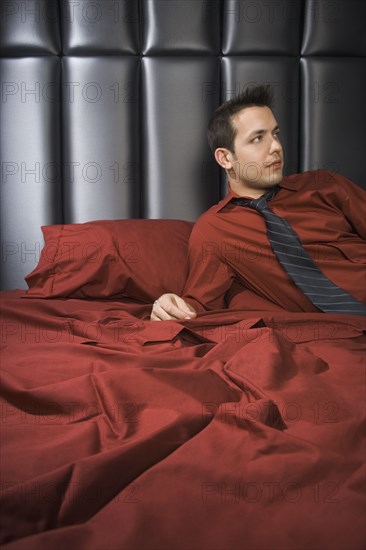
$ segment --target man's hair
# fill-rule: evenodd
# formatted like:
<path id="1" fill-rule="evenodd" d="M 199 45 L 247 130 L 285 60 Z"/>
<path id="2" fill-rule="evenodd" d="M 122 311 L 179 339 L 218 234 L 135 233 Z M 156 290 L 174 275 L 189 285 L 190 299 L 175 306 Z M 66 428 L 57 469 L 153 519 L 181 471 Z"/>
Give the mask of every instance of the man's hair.
<path id="1" fill-rule="evenodd" d="M 272 109 L 273 98 L 271 89 L 269 85 L 260 85 L 262 86 L 249 87 L 240 94 L 232 99 L 224 103 L 216 109 L 211 119 L 208 127 L 207 136 L 210 148 L 214 152 L 216 148 L 223 147 L 234 153 L 234 142 L 237 131 L 232 122 L 232 117 L 240 111 L 248 107 L 259 106 L 266 106 Z"/>

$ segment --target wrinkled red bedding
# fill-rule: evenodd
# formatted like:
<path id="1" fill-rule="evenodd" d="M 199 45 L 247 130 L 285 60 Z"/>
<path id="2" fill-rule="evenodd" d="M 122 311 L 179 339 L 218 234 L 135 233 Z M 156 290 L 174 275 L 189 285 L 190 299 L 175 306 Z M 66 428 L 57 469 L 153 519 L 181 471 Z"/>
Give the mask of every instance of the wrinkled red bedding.
<path id="1" fill-rule="evenodd" d="M 126 300 L 122 302 L 72 299 L 23 300 L 21 291 L 2 293 L 1 462 L 1 527 L 2 547 L 7 550 L 163 550 L 360 550 L 365 547 L 364 448 L 365 412 L 365 319 L 338 315 L 312 314 L 289 314 L 274 312 L 219 311 L 200 315 L 194 321 L 153 323 L 147 320 L 151 306 Z"/>

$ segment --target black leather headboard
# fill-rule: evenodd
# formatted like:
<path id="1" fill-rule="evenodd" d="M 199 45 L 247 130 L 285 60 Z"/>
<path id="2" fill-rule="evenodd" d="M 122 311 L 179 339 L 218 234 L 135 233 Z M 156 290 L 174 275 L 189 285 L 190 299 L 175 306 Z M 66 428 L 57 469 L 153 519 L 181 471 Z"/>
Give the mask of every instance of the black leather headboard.
<path id="1" fill-rule="evenodd" d="M 97 219 L 137 218 L 177 218 L 193 220 L 225 193 L 225 179 L 216 166 L 206 141 L 206 126 L 215 107 L 251 84 L 271 83 L 275 91 L 275 112 L 280 125 L 286 156 L 286 172 L 291 173 L 320 167 L 338 171 L 364 187 L 366 182 L 365 151 L 365 2 L 361 0 L 97 0 L 3 0 L 1 7 L 1 68 L 2 90 L 1 113 L 1 148 L 2 288 L 25 288 L 24 275 L 35 267 L 43 242 L 40 227 L 47 224 L 81 222 Z"/>

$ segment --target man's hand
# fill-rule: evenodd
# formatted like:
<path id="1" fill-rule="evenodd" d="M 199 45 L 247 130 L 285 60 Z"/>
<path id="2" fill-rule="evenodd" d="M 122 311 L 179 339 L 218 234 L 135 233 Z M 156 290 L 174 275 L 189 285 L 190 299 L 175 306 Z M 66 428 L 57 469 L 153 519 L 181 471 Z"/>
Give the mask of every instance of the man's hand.
<path id="1" fill-rule="evenodd" d="M 159 299 L 154 302 L 150 317 L 151 321 L 155 321 L 185 319 L 194 319 L 197 315 L 196 311 L 180 297 L 177 295 L 170 292 L 159 297 Z"/>

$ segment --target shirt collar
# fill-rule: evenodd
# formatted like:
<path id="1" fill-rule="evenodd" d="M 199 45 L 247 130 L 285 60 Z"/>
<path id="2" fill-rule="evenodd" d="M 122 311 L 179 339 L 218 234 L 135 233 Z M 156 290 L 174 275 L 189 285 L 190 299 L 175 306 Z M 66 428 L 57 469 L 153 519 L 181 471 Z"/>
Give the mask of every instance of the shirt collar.
<path id="1" fill-rule="evenodd" d="M 232 190 L 229 181 L 228 184 L 228 192 L 226 196 L 214 207 L 214 211 L 217 212 L 221 211 L 233 198 L 246 198 L 239 195 Z M 297 189 L 298 178 L 294 176 L 285 176 L 281 182 L 279 183 L 279 187 L 284 188 L 291 191 L 296 191 Z"/>

